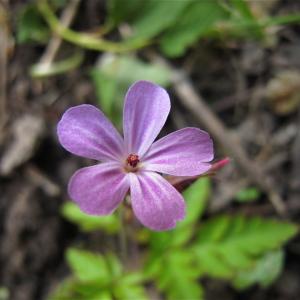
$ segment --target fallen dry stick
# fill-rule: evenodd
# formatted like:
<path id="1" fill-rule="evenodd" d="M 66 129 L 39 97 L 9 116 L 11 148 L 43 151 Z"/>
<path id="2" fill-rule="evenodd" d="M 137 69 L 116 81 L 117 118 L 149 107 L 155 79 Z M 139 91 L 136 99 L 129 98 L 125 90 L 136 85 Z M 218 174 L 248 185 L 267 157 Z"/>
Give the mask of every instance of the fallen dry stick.
<path id="1" fill-rule="evenodd" d="M 54 35 L 50 40 L 45 51 L 40 60 L 39 64 L 44 66 L 48 66 L 52 64 L 59 49 L 62 43 L 62 40 L 60 36 L 56 35 Z M 63 12 L 61 19 L 61 24 L 66 27 L 68 27 L 72 22 L 74 18 L 77 11 L 77 9 L 80 3 L 80 0 L 71 0 Z"/>
<path id="2" fill-rule="evenodd" d="M 7 69 L 8 35 L 8 19 L 7 4 L 5 0 L 3 3 L 0 3 L 0 42 L 1 40 L 0 49 L 0 144 L 3 137 L 3 132 L 5 123 L 7 119 L 6 104 L 6 89 L 7 73 Z"/>
<path id="3" fill-rule="evenodd" d="M 215 113 L 210 108 L 206 103 L 206 101 L 197 93 L 188 77 L 184 72 L 173 67 L 163 58 L 152 53 L 147 55 L 151 60 L 164 65 L 171 70 L 173 87 L 178 97 L 181 102 L 199 122 L 203 124 L 214 137 L 226 150 L 228 155 L 232 157 L 249 177 L 253 183 L 257 184 L 268 196 L 268 198 L 279 215 L 283 216 L 287 213 L 285 205 L 276 189 L 270 180 L 256 162 L 250 159 L 237 139 L 232 136 L 232 135 Z"/>

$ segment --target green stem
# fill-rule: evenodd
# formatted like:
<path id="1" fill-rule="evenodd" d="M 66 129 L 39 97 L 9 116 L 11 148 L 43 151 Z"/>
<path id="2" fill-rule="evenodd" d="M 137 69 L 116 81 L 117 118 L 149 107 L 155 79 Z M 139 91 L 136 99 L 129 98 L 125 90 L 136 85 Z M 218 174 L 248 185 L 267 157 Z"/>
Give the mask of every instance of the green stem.
<path id="1" fill-rule="evenodd" d="M 46 0 L 37 1 L 38 8 L 48 24 L 51 29 L 65 40 L 69 42 L 77 45 L 84 48 L 94 50 L 100 51 L 115 52 L 124 52 L 133 50 L 144 47 L 149 44 L 149 41 L 141 40 L 134 40 L 122 42 L 112 42 L 102 39 L 94 37 L 88 34 L 79 33 L 68 28 L 62 25 L 55 15 L 52 11 Z"/>
<path id="2" fill-rule="evenodd" d="M 77 68 L 82 62 L 84 58 L 84 54 L 82 50 L 77 48 L 77 52 L 76 52 L 71 56 L 63 60 L 57 62 L 51 63 L 40 63 L 33 65 L 30 69 L 30 75 L 35 78 L 39 78 L 51 76 L 64 73 L 73 69 Z"/>

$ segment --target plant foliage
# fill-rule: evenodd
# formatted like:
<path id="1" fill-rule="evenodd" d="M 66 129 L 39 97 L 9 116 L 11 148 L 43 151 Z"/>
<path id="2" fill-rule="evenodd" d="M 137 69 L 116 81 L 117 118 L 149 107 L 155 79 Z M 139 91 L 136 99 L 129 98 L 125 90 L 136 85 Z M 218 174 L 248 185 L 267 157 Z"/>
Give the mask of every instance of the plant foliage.
<path id="1" fill-rule="evenodd" d="M 120 222 L 116 215 L 114 214 L 107 216 L 100 216 L 102 217 L 88 215 L 82 212 L 76 204 L 72 202 L 66 202 L 61 208 L 62 214 L 66 219 L 75 224 L 83 231 L 86 232 L 98 230 L 103 230 L 109 233 L 117 233 L 120 227 Z"/>
<path id="2" fill-rule="evenodd" d="M 148 80 L 164 86 L 170 83 L 170 73 L 167 69 L 160 65 L 146 63 L 134 56 L 124 55 L 108 55 L 103 56 L 98 67 L 94 68 L 91 73 L 95 88 L 98 101 L 103 111 L 120 127 L 121 123 L 121 118 L 124 96 L 128 87 L 136 81 L 141 80 Z"/>
<path id="3" fill-rule="evenodd" d="M 98 299 L 109 300 L 113 299 L 122 300 L 127 300 L 138 299 L 142 300 L 147 299 L 142 282 L 143 284 L 143 277 L 140 273 L 136 272 L 127 273 L 123 271 L 123 267 L 117 257 L 112 254 L 105 255 L 97 254 L 84 250 L 69 248 L 66 254 L 67 261 L 72 271 L 72 276 L 66 279 L 59 285 L 57 289 L 49 298 L 51 300 L 68 300 L 72 299 L 77 300 L 100 300 Z"/>
<path id="4" fill-rule="evenodd" d="M 187 206 L 187 216 L 175 229 L 169 232 L 153 232 L 143 230 L 143 242 L 149 245 L 146 261 L 142 269 L 138 272 L 127 273 L 117 258 L 113 254 L 102 255 L 75 249 L 69 249 L 66 256 L 73 275 L 65 280 L 53 295 L 52 300 L 77 299 L 147 299 L 144 287 L 145 282 L 154 282 L 157 289 L 163 293 L 167 299 L 198 300 L 204 299 L 204 291 L 200 280 L 204 277 L 208 277 L 227 280 L 237 289 L 244 289 L 257 283 L 263 287 L 268 286 L 278 277 L 282 269 L 284 256 L 283 245 L 297 233 L 298 228 L 293 224 L 276 220 L 253 217 L 223 215 L 199 222 L 205 211 L 210 195 L 210 178 L 201 178 L 188 187 L 183 193 Z M 77 210 L 70 204 L 64 204 L 64 215 L 85 230 L 103 229 L 103 224 L 98 223 L 101 218 L 91 219 L 83 217 L 81 212 Z"/>

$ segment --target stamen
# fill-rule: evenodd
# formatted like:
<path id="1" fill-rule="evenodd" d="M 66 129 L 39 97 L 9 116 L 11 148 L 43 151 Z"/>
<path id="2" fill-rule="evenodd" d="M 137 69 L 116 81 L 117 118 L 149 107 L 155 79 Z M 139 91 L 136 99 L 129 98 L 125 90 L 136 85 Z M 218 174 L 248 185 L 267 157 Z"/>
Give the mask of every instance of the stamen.
<path id="1" fill-rule="evenodd" d="M 139 156 L 135 154 L 130 154 L 127 159 L 126 161 L 128 165 L 129 165 L 134 168 L 137 166 L 140 160 L 139 161 Z"/>

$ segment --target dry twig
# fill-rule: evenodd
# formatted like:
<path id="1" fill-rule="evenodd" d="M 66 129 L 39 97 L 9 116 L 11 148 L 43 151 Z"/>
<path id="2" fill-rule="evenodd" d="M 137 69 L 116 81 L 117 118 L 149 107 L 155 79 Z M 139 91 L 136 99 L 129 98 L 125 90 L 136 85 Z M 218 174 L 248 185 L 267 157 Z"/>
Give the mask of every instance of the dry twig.
<path id="1" fill-rule="evenodd" d="M 0 47 L 0 143 L 3 136 L 3 129 L 6 122 L 7 117 L 6 110 L 6 92 L 7 70 L 7 63 L 8 41 L 8 29 L 7 10 L 6 6 L 7 4 L 5 0 L 3 3 L 0 3 L 0 42 L 1 40 Z"/>
<path id="2" fill-rule="evenodd" d="M 50 40 L 45 51 L 40 60 L 39 64 L 44 66 L 48 66 L 51 65 L 54 60 L 57 53 L 61 45 L 62 41 L 61 37 L 57 35 L 53 35 L 53 36 Z M 62 16 L 60 21 L 63 26 L 68 27 L 70 26 L 75 16 L 78 7 L 80 2 L 80 0 L 71 0 L 68 5 L 63 12 Z"/>

